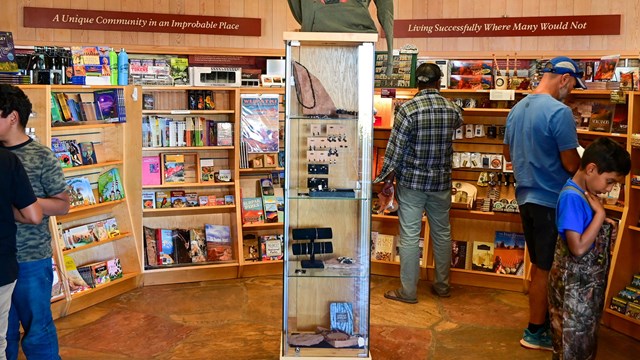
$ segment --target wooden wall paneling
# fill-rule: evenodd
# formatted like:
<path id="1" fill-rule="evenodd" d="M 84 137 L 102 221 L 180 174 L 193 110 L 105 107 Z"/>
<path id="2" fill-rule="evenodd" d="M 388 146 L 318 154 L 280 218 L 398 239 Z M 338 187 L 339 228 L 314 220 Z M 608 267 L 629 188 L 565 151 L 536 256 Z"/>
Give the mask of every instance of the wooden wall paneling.
<path id="1" fill-rule="evenodd" d="M 540 9 L 541 5 L 539 1 L 523 1 L 522 10 L 523 16 L 540 16 Z M 540 41 L 539 37 L 531 36 L 533 37 L 523 37 L 521 41 L 521 50 L 537 50 L 539 42 Z"/>
<path id="2" fill-rule="evenodd" d="M 449 0 L 443 8 L 442 18 L 459 18 L 458 14 L 459 12 L 459 0 Z M 459 44 L 459 38 L 446 38 L 443 42 L 442 51 L 447 52 L 456 51 L 456 49 L 460 49 Z"/>
<path id="3" fill-rule="evenodd" d="M 160 13 L 176 13 L 175 8 L 174 2 L 169 0 L 154 0 L 153 12 Z M 175 45 L 170 42 L 171 36 L 174 34 L 164 33 L 153 33 L 153 44 L 168 46 Z M 139 7 L 139 11 L 143 12 L 148 11 Z M 143 41 L 138 40 L 138 44 L 144 44 Z"/>
<path id="4" fill-rule="evenodd" d="M 280 48 L 284 49 L 284 43 L 282 35 L 284 31 L 288 31 L 292 28 L 289 28 L 286 21 L 272 21 L 273 31 L 273 35 L 271 40 L 272 48 Z M 274 1 L 273 6 L 272 18 L 281 18 L 290 17 L 293 19 L 292 15 L 290 15 L 290 10 L 287 2 L 283 1 Z M 297 26 L 293 28 L 297 28 Z"/>
<path id="5" fill-rule="evenodd" d="M 282 41 L 282 34 L 276 34 L 280 39 L 278 47 L 274 47 L 274 43 L 273 39 L 274 35 L 273 31 L 273 27 L 268 19 L 273 19 L 270 21 L 278 21 L 274 18 L 273 7 L 273 1 L 260 1 L 258 7 L 260 16 L 266 15 L 266 19 L 264 16 L 261 26 L 262 26 L 262 35 L 258 44 L 258 48 L 284 48 L 284 44 Z"/>
<path id="6" fill-rule="evenodd" d="M 210 15 L 217 16 L 223 16 L 228 17 L 230 13 L 230 4 L 229 0 L 214 0 L 213 5 L 213 13 Z M 213 35 L 216 47 L 231 47 L 230 36 L 222 35 Z"/>
<path id="7" fill-rule="evenodd" d="M 491 7 L 486 5 L 486 3 L 482 2 L 473 2 L 473 11 L 476 17 L 482 18 L 483 17 L 491 17 L 492 13 Z M 493 40 L 487 37 L 478 37 L 473 39 L 473 46 L 472 50 L 477 51 L 481 49 L 489 48 L 489 43 Z"/>
<path id="8" fill-rule="evenodd" d="M 473 0 L 459 0 L 458 18 L 474 18 L 474 11 Z M 474 38 L 470 37 L 465 37 L 457 39 L 457 44 L 458 48 L 462 48 L 466 49 L 473 50 Z"/>
<path id="9" fill-rule="evenodd" d="M 424 6 L 424 0 L 413 0 L 413 4 L 412 13 L 411 17 L 420 18 L 425 19 L 423 18 L 428 18 L 428 12 L 432 5 Z M 413 44 L 417 46 L 418 49 L 427 49 L 427 43 L 428 39 L 426 38 L 417 38 L 411 39 Z M 395 17 L 399 18 L 398 16 Z"/>
<path id="10" fill-rule="evenodd" d="M 244 16 L 246 17 L 253 18 L 260 17 L 260 13 L 259 4 L 255 2 L 243 0 L 238 2 L 244 3 Z M 261 39 L 257 37 L 244 37 L 244 46 L 248 48 L 258 48 L 261 41 Z M 266 20 L 264 18 L 262 22 L 262 27 L 264 28 Z M 280 43 L 280 48 L 283 48 L 284 44 Z"/>

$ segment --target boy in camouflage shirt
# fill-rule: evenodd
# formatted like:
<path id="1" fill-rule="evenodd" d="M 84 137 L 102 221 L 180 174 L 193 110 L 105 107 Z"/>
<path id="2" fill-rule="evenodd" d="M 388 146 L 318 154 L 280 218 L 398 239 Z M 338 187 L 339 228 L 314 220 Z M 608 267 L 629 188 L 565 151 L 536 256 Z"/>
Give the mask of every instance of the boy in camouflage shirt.
<path id="1" fill-rule="evenodd" d="M 609 138 L 601 137 L 595 141 L 586 149 L 582 158 L 580 168 L 573 178 L 568 180 L 559 197 L 556 212 L 558 232 L 554 260 L 549 276 L 549 309 L 551 325 L 554 359 L 595 359 L 597 344 L 597 329 L 603 307 L 609 261 L 609 247 L 611 238 L 616 236 L 611 223 L 605 223 L 605 210 L 597 195 L 609 192 L 616 182 L 623 182 L 631 167 L 630 156 L 626 150 Z"/>

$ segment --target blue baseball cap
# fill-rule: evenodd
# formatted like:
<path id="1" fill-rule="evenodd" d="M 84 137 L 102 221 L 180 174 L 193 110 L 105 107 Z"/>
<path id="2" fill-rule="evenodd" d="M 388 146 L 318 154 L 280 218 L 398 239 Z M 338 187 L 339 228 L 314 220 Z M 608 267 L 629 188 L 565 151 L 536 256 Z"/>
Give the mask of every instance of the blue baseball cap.
<path id="1" fill-rule="evenodd" d="M 563 74 L 568 74 L 576 79 L 576 83 L 574 88 L 588 89 L 583 79 L 583 73 L 580 69 L 578 64 L 573 60 L 567 57 L 563 56 L 559 56 L 552 59 L 545 65 L 543 69 L 543 73 L 553 73 L 562 75 Z"/>

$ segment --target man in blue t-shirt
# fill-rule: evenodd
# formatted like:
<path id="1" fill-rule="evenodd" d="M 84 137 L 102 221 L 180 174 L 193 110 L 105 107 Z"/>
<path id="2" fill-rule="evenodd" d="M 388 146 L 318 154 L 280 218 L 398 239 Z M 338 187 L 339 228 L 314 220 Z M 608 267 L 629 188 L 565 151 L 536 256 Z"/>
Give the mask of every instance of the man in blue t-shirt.
<path id="1" fill-rule="evenodd" d="M 18 264 L 16 254 L 16 233 L 17 229 L 15 221 L 26 223 L 37 224 L 42 221 L 42 210 L 37 201 L 26 173 L 17 156 L 6 150 L 0 148 L 0 198 L 0 358 L 4 358 L 4 354 L 6 346 L 6 335 L 8 324 L 8 316 L 11 303 L 11 298 L 18 274 Z"/>
<path id="2" fill-rule="evenodd" d="M 507 117 L 504 145 L 504 154 L 507 161 L 512 161 L 513 165 L 514 175 L 517 180 L 516 197 L 520 210 L 525 238 L 531 263 L 531 283 L 529 293 L 529 303 L 530 307 L 529 324 L 521 341 L 522 346 L 529 348 L 551 350 L 552 346 L 548 330 L 548 309 L 547 294 L 548 274 L 552 264 L 557 232 L 555 221 L 555 208 L 559 194 L 567 179 L 578 170 L 580 158 L 576 149 L 578 145 L 576 126 L 571 110 L 562 102 L 573 88 L 586 88 L 578 64 L 569 58 L 560 56 L 550 60 L 543 69 L 543 76 L 539 85 L 534 92 L 516 104 Z"/>

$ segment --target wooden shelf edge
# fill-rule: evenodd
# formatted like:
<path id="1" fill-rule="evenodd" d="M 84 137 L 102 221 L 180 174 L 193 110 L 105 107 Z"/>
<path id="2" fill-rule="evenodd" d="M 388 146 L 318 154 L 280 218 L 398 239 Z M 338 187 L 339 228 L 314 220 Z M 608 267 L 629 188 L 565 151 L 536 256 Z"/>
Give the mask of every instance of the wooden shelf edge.
<path id="1" fill-rule="evenodd" d="M 229 261 L 231 262 L 211 263 L 212 262 L 194 263 L 178 264 L 174 265 L 165 267 L 158 266 L 160 267 L 145 269 L 143 274 L 150 273 L 156 273 L 169 272 L 191 270 L 196 269 L 200 270 L 207 269 L 221 268 L 238 267 L 240 263 L 237 261 Z"/>
<path id="2" fill-rule="evenodd" d="M 143 185 L 141 189 L 153 189 L 174 188 L 178 188 L 201 187 L 231 187 L 235 186 L 235 182 L 224 182 L 220 183 L 175 183 L 156 185 Z"/>
<path id="3" fill-rule="evenodd" d="M 241 173 L 264 173 L 276 171 L 283 171 L 286 169 L 283 167 L 278 167 L 268 168 L 264 167 L 266 168 L 240 168 L 239 171 Z"/>
<path id="4" fill-rule="evenodd" d="M 63 219 L 69 215 L 76 214 L 102 208 L 106 208 L 115 206 L 126 202 L 126 199 L 119 200 L 111 201 L 107 202 L 99 203 L 92 205 L 74 207 L 69 210 L 68 214 L 58 216 L 58 219 Z"/>
<path id="5" fill-rule="evenodd" d="M 233 110 L 177 110 L 168 110 L 165 109 L 161 110 L 142 110 L 143 115 L 153 114 L 164 115 L 205 115 L 228 114 L 233 114 L 236 112 Z M 159 90 L 181 90 L 180 88 L 174 88 L 170 89 L 143 89 L 148 91 Z M 190 89 L 182 89 L 183 92 L 184 90 L 189 90 Z"/>
<path id="6" fill-rule="evenodd" d="M 91 129 L 104 128 L 115 127 L 123 123 L 90 123 L 78 125 L 75 125 L 80 123 L 76 122 L 72 125 L 51 126 L 51 132 L 62 132 L 66 130 L 82 130 Z M 65 123 L 68 124 L 70 123 Z"/>
<path id="7" fill-rule="evenodd" d="M 640 326 L 640 320 L 632 318 L 632 317 L 622 314 L 618 312 L 607 307 L 606 309 L 605 307 L 605 312 L 619 318 L 627 321 L 638 326 Z"/>
<path id="8" fill-rule="evenodd" d="M 198 212 L 203 211 L 222 212 L 236 209 L 236 205 L 220 205 L 218 206 L 197 206 L 193 207 L 173 208 L 148 209 L 143 209 L 143 214 L 166 214 L 176 212 Z"/>
<path id="9" fill-rule="evenodd" d="M 134 278 L 140 275 L 140 273 L 128 273 L 123 275 L 123 277 L 119 279 L 113 280 L 105 284 L 79 292 L 71 294 L 72 300 L 80 298 L 91 294 L 96 293 L 102 290 Z"/>
<path id="10" fill-rule="evenodd" d="M 640 232 L 640 227 L 636 226 L 629 226 L 629 229 L 635 231 Z"/>
<path id="11" fill-rule="evenodd" d="M 276 222 L 278 223 L 269 223 L 249 224 L 243 224 L 242 227 L 244 229 L 261 229 L 276 228 L 280 228 L 284 226 L 284 223 L 280 222 Z"/>
<path id="12" fill-rule="evenodd" d="M 111 166 L 120 165 L 124 163 L 121 159 L 116 161 L 107 161 L 105 162 L 88 165 L 79 166 L 64 168 L 62 169 L 64 173 L 71 172 L 81 171 L 89 169 L 101 168 Z"/>
<path id="13" fill-rule="evenodd" d="M 241 265 L 242 266 L 264 266 L 276 264 L 283 264 L 284 260 L 271 260 L 267 261 L 243 261 Z"/>
<path id="14" fill-rule="evenodd" d="M 63 251 L 63 255 L 66 255 L 85 250 L 112 242 L 127 238 L 133 235 L 131 234 L 133 233 L 125 232 L 119 235 L 112 238 L 100 241 L 95 241 L 89 244 L 80 247 L 64 250 Z"/>
<path id="15" fill-rule="evenodd" d="M 577 131 L 578 135 L 602 136 L 617 138 L 627 138 L 627 134 L 614 133 L 604 132 L 593 131 L 583 130 L 578 129 Z"/>
<path id="16" fill-rule="evenodd" d="M 141 151 L 156 151 L 160 152 L 173 151 L 192 151 L 213 150 L 233 150 L 236 148 L 233 146 L 207 146 L 195 147 L 143 147 Z"/>

